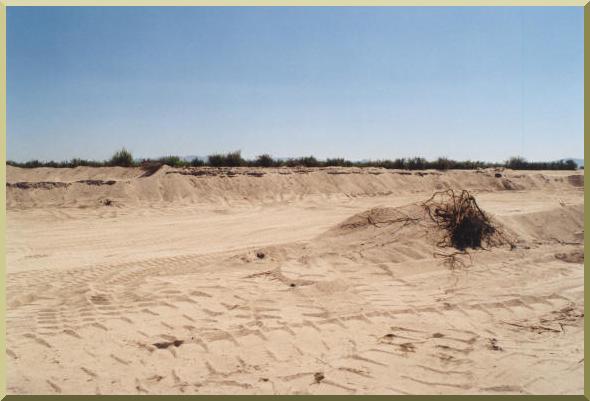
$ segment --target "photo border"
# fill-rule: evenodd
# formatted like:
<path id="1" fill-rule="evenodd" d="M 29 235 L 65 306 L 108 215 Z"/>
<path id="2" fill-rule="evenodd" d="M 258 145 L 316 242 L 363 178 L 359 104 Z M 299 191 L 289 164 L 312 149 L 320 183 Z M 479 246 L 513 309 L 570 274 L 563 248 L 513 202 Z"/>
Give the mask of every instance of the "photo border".
<path id="1" fill-rule="evenodd" d="M 590 97 L 590 84 L 587 73 L 590 65 L 590 56 L 588 50 L 590 43 L 590 6 L 587 0 L 420 0 L 413 1 L 405 0 L 227 0 L 174 0 L 168 1 L 152 0 L 6 0 L 0 2 L 0 138 L 2 144 L 0 148 L 0 195 L 2 199 L 0 206 L 0 291 L 3 295 L 0 300 L 0 341 L 5 347 L 6 343 L 6 128 L 7 121 L 6 74 L 6 45 L 7 7 L 16 6 L 490 6 L 565 6 L 584 7 L 584 99 Z M 59 400 L 63 399 L 88 400 L 108 397 L 109 400 L 127 400 L 143 398 L 152 400 L 193 399 L 229 400 L 238 397 L 242 400 L 249 400 L 274 397 L 287 397 L 299 400 L 310 400 L 317 397 L 327 400 L 359 398 L 368 401 L 384 400 L 393 396 L 366 395 L 344 396 L 310 396 L 288 395 L 283 396 L 231 395 L 212 396 L 208 395 L 165 395 L 161 396 L 125 395 L 103 396 L 99 395 L 6 395 L 6 352 L 0 352 L 0 399 L 28 401 L 33 400 Z M 448 401 L 468 397 L 484 398 L 489 401 L 520 399 L 524 398 L 547 401 L 567 399 L 590 400 L 588 370 L 584 365 L 584 395 L 445 395 L 394 396 L 396 400 L 406 399 Z M 588 225 L 590 218 L 588 211 L 584 203 L 584 224 Z M 590 104 L 584 102 L 584 120 L 590 113 Z M 584 341 L 584 357 L 590 352 L 586 335 Z M 590 278 L 584 274 L 584 288 L 589 283 Z M 589 325 L 587 318 L 584 323 L 584 330 L 588 331 Z M 584 292 L 584 303 L 588 302 L 588 294 Z M 584 137 L 586 139 L 588 128 L 584 125 Z M 584 186 L 584 199 L 588 193 L 588 189 Z M 584 249 L 589 241 L 585 235 Z M 584 140 L 584 155 L 587 146 Z M 586 265 L 584 261 L 584 270 L 586 274 Z"/>

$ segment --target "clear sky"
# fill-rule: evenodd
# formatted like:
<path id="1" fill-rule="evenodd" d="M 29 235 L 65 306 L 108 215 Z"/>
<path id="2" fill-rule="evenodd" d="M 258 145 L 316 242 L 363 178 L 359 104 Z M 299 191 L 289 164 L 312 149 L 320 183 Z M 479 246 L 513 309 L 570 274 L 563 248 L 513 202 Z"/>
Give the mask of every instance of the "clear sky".
<path id="1" fill-rule="evenodd" d="M 167 154 L 198 155 L 241 149 L 245 157 L 266 153 L 281 157 L 310 155 L 354 159 L 422 156 L 500 161 L 517 154 L 532 160 L 551 160 L 567 157 L 583 157 L 583 8 L 402 8 L 163 8 L 9 7 L 7 17 L 7 157 L 15 161 L 84 158 L 103 160 L 124 145 L 137 157 L 155 157 Z"/>

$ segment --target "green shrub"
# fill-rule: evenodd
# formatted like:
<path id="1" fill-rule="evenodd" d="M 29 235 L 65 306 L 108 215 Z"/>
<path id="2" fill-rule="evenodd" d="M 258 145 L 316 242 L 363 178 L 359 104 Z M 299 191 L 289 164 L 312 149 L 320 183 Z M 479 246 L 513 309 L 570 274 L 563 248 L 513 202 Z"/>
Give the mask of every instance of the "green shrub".
<path id="1" fill-rule="evenodd" d="M 213 167 L 236 167 L 244 165 L 245 161 L 242 159 L 240 151 L 236 151 L 225 154 L 213 154 L 208 156 L 208 164 Z"/>
<path id="2" fill-rule="evenodd" d="M 577 165 L 574 161 L 570 159 L 566 160 L 562 160 L 551 162 L 529 162 L 525 159 L 521 157 L 513 157 L 506 161 L 504 166 L 511 169 L 520 170 L 573 170 L 577 169 Z"/>
<path id="3" fill-rule="evenodd" d="M 188 165 L 189 163 L 182 159 L 178 156 L 174 156 L 170 155 L 172 156 L 166 156 L 158 159 L 158 161 L 162 164 L 169 165 L 167 166 L 174 167 L 183 167 Z"/>
<path id="4" fill-rule="evenodd" d="M 201 159 L 197 157 L 195 157 L 195 158 L 191 160 L 190 165 L 194 167 L 204 166 L 205 164 L 205 162 Z"/>
<path id="5" fill-rule="evenodd" d="M 327 166 L 349 167 L 354 165 L 353 162 L 346 160 L 343 158 L 329 158 L 325 161 L 324 165 Z"/>
<path id="6" fill-rule="evenodd" d="M 63 162 L 63 167 L 77 167 L 81 166 L 90 167 L 100 167 L 105 165 L 105 163 L 103 162 L 88 160 L 77 158 L 73 158 L 75 159 L 72 159 L 68 162 Z"/>
<path id="7" fill-rule="evenodd" d="M 38 160 L 34 160 L 26 162 L 25 162 L 23 167 L 28 168 L 32 168 L 43 167 L 43 164 Z"/>
<path id="8" fill-rule="evenodd" d="M 129 167 L 134 165 L 134 163 L 132 155 L 126 148 L 122 148 L 122 149 L 118 151 L 111 157 L 110 161 L 110 165 L 114 166 Z"/>
<path id="9" fill-rule="evenodd" d="M 420 157 L 416 157 L 411 159 L 408 159 L 404 167 L 410 170 L 418 170 L 425 169 L 427 165 L 427 163 L 426 159 Z"/>
<path id="10" fill-rule="evenodd" d="M 290 158 L 285 161 L 285 165 L 289 167 L 305 166 L 306 167 L 319 167 L 320 165 L 319 161 L 313 156 L 309 156 L 305 157 L 295 158 Z"/>
<path id="11" fill-rule="evenodd" d="M 215 167 L 220 167 L 224 166 L 224 156 L 221 154 L 212 154 L 208 156 L 207 164 L 210 166 Z"/>
<path id="12" fill-rule="evenodd" d="M 263 155 L 259 155 L 253 163 L 254 166 L 261 167 L 274 167 L 278 165 L 279 163 L 272 158 L 269 154 L 261 154 Z"/>
<path id="13" fill-rule="evenodd" d="M 239 151 L 234 151 L 236 152 L 231 152 L 226 154 L 225 157 L 226 162 L 228 166 L 232 167 L 236 167 L 240 166 L 244 164 L 244 161 L 241 156 L 241 152 Z"/>
<path id="14" fill-rule="evenodd" d="M 402 169 L 406 168 L 406 163 L 404 158 L 400 158 L 402 159 L 388 160 L 390 159 L 380 160 L 376 161 L 373 166 L 376 167 L 384 168 L 389 169 Z"/>
<path id="15" fill-rule="evenodd" d="M 240 150 L 235 152 L 214 154 L 210 155 L 206 162 L 198 158 L 193 159 L 190 163 L 177 156 L 166 156 L 155 160 L 149 159 L 143 159 L 141 165 L 151 168 L 165 164 L 174 167 L 194 166 L 231 167 L 244 166 L 271 167 L 286 166 L 290 167 L 303 166 L 308 167 L 335 166 L 348 167 L 352 166 L 363 167 L 376 167 L 390 169 L 404 169 L 408 170 L 431 169 L 445 170 L 458 169 L 472 169 L 496 167 L 503 167 L 522 170 L 577 170 L 577 165 L 572 159 L 549 162 L 529 162 L 521 156 L 512 157 L 503 163 L 491 163 L 479 161 L 457 161 L 442 157 L 430 162 L 422 157 L 374 160 L 354 162 L 341 158 L 329 158 L 324 161 L 319 161 L 313 156 L 294 158 L 283 160 L 274 159 L 270 154 L 259 155 L 255 160 L 243 160 Z M 84 166 L 98 167 L 107 166 L 122 166 L 127 167 L 137 165 L 129 151 L 124 148 L 114 154 L 110 160 L 102 162 L 76 158 L 62 162 L 32 160 L 25 162 L 6 161 L 6 165 L 25 168 L 47 167 L 62 168 Z"/>
<path id="16" fill-rule="evenodd" d="M 569 159 L 565 161 L 564 169 L 571 170 L 575 170 L 577 169 L 577 165 L 575 161 L 570 159 Z"/>
<path id="17" fill-rule="evenodd" d="M 445 157 L 439 157 L 433 164 L 432 162 L 432 167 L 438 170 L 447 170 L 451 168 L 452 166 L 452 161 Z"/>
<path id="18" fill-rule="evenodd" d="M 505 162 L 505 166 L 506 168 L 515 169 L 523 169 L 528 166 L 526 165 L 528 164 L 524 158 L 519 156 L 514 156 L 516 157 L 512 157 Z"/>

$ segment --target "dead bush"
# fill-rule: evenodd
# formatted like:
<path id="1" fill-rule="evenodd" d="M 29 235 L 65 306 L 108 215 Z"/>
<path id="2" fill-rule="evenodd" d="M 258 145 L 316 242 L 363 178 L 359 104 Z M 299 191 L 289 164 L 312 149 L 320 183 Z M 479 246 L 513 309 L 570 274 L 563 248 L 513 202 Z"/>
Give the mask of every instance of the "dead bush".
<path id="1" fill-rule="evenodd" d="M 478 249 L 485 249 L 489 247 L 502 245 L 509 242 L 500 230 L 496 227 L 487 214 L 483 212 L 472 195 L 466 189 L 457 194 L 453 189 L 437 192 L 429 199 L 423 205 L 433 222 L 441 229 L 443 234 L 437 245 L 441 247 L 452 247 L 464 252 L 467 248 Z"/>
<path id="2" fill-rule="evenodd" d="M 444 253 L 438 252 L 434 256 L 442 256 L 450 267 L 465 266 L 465 262 L 458 256 L 465 255 L 471 258 L 466 249 L 488 249 L 495 246 L 509 245 L 513 250 L 514 244 L 507 236 L 478 205 L 474 197 L 466 189 L 459 192 L 450 189 L 434 193 L 423 205 L 429 217 L 440 230 L 440 236 L 436 245 L 441 248 L 454 247 L 458 252 Z"/>

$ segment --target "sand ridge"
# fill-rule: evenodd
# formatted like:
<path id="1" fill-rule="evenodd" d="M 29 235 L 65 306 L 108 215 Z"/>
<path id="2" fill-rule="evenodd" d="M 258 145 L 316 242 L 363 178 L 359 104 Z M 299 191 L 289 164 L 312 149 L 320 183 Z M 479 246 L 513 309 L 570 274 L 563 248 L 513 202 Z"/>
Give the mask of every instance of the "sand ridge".
<path id="1" fill-rule="evenodd" d="M 416 171 L 390 170 L 379 168 L 341 168 L 337 167 L 315 168 L 215 168 L 207 167 L 178 169 L 164 166 L 149 176 L 140 168 L 100 168 L 84 167 L 56 169 L 47 168 L 27 169 L 7 166 L 7 209 L 20 209 L 46 207 L 100 207 L 106 199 L 112 200 L 112 206 L 125 206 L 132 207 L 174 202 L 178 205 L 211 204 L 220 204 L 225 206 L 271 204 L 279 202 L 297 202 L 302 200 L 323 199 L 345 200 L 352 197 L 404 195 L 420 192 L 426 193 L 449 188 L 458 188 L 483 191 L 521 190 L 547 190 L 556 191 L 560 189 L 583 188 L 583 173 L 567 171 L 517 171 L 493 169 L 465 171 Z"/>

